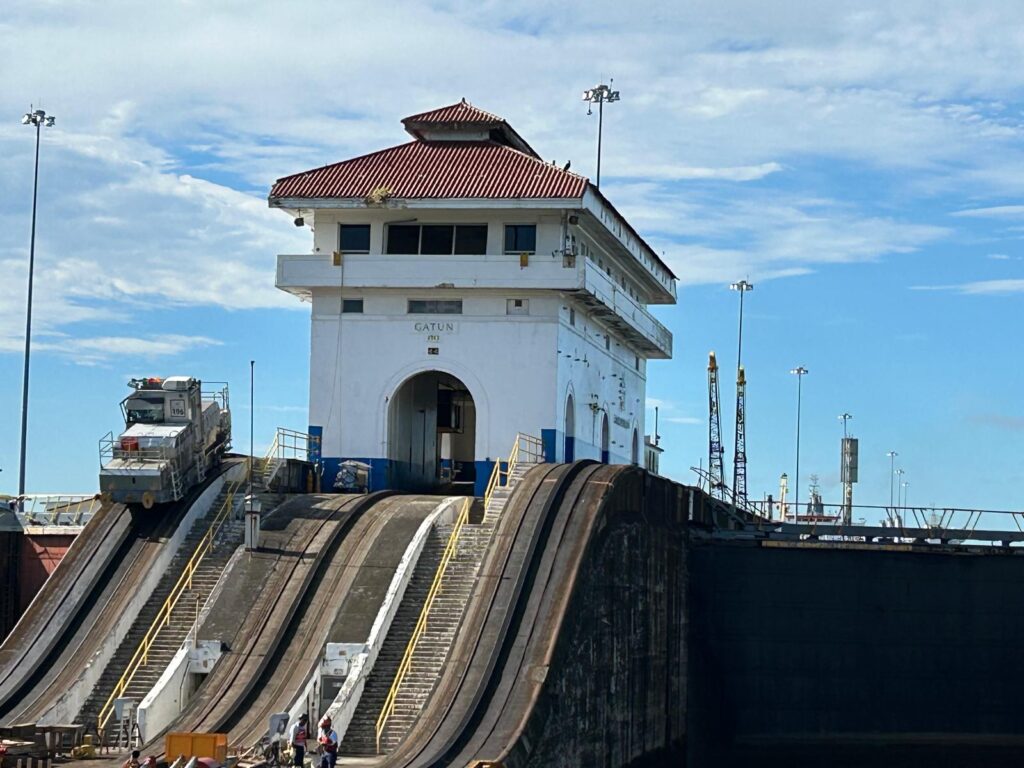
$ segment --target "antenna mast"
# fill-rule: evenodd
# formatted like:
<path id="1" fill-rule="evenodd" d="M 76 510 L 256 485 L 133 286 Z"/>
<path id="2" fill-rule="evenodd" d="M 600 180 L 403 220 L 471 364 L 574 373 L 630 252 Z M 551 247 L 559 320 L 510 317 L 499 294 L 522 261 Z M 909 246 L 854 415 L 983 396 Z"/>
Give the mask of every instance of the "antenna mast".
<path id="1" fill-rule="evenodd" d="M 709 480 L 710 492 L 713 497 L 725 500 L 726 496 L 724 480 L 723 451 L 721 436 L 718 367 L 714 351 L 709 353 L 708 375 L 709 397 Z"/>

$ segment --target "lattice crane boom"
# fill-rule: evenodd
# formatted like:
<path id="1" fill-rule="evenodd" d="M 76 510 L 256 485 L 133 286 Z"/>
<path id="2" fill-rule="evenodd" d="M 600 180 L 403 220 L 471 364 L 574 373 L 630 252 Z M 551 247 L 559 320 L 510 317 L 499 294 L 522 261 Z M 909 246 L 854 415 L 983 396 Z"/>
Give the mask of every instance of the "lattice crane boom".
<path id="1" fill-rule="evenodd" d="M 736 405 L 736 424 L 734 462 L 733 493 L 733 506 L 745 507 L 747 502 L 747 460 L 745 448 L 745 393 L 746 383 L 744 367 L 740 366 L 737 374 Z"/>
<path id="2" fill-rule="evenodd" d="M 710 492 L 713 497 L 725 500 L 726 496 L 724 478 L 723 449 L 721 435 L 719 387 L 718 367 L 714 351 L 709 353 L 708 375 L 709 397 L 709 476 Z"/>

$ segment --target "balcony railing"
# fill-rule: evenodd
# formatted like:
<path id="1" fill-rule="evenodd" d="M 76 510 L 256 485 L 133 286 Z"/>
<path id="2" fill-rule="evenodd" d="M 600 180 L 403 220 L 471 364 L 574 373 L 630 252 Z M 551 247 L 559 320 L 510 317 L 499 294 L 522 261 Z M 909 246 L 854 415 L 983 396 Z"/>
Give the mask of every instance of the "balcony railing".
<path id="1" fill-rule="evenodd" d="M 645 307 L 635 300 L 609 276 L 590 260 L 585 263 L 583 286 L 578 296 L 591 308 L 592 313 L 646 352 L 648 356 L 656 358 L 670 358 L 672 354 L 672 333 L 648 312 Z"/>
<path id="2" fill-rule="evenodd" d="M 313 289 L 393 287 L 410 288 L 488 288 L 518 290 L 560 290 L 575 293 L 600 319 L 642 350 L 648 357 L 669 358 L 672 352 L 672 334 L 639 303 L 591 261 L 583 257 L 570 257 L 548 253 L 523 256 L 516 254 L 448 255 L 343 254 L 339 266 L 332 254 L 278 255 L 276 287 L 306 297 Z"/>

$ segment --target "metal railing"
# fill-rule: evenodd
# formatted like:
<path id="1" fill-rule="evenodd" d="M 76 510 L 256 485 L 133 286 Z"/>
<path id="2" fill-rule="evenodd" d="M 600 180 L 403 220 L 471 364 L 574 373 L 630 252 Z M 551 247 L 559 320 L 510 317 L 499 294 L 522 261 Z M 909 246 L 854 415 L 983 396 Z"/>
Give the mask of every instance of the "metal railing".
<path id="1" fill-rule="evenodd" d="M 825 503 L 818 504 L 802 501 L 794 520 L 795 505 L 790 502 L 751 500 L 746 505 L 747 510 L 757 516 L 756 526 L 798 526 L 804 530 L 804 535 L 841 536 L 847 535 L 864 536 L 864 528 L 889 529 L 895 537 L 909 539 L 932 539 L 938 542 L 971 540 L 1004 542 L 1020 540 L 1024 535 L 1024 511 L 1012 510 L 988 510 L 952 507 L 933 507 L 902 505 L 851 505 L 848 510 L 843 504 Z M 848 512 L 849 522 L 843 522 Z"/>
<path id="2" fill-rule="evenodd" d="M 116 438 L 109 432 L 99 440 L 99 452 L 101 467 L 116 459 L 121 461 L 142 463 L 149 462 L 170 461 L 174 455 L 174 451 L 166 446 L 150 448 L 141 448 L 135 443 L 130 442 L 133 438 Z"/>
<path id="3" fill-rule="evenodd" d="M 495 464 L 484 495 L 484 510 L 486 511 L 489 507 L 494 491 L 508 486 L 509 480 L 516 467 L 520 463 L 540 463 L 544 460 L 542 440 L 531 435 L 518 433 L 503 470 L 501 458 Z"/>
<path id="4" fill-rule="evenodd" d="M 23 496 L 6 499 L 16 513 L 29 525 L 83 525 L 102 505 L 100 494 L 27 494 Z"/>
<path id="5" fill-rule="evenodd" d="M 441 584 L 449 563 L 457 548 L 459 537 L 463 527 L 467 521 L 472 500 L 467 498 L 464 502 L 449 538 L 417 622 L 398 669 L 394 680 L 376 723 L 376 751 L 380 755 L 380 744 L 383 731 L 395 708 L 398 691 L 411 667 L 414 653 L 420 639 L 427 629 L 428 616 L 436 598 L 441 590 Z"/>
<path id="6" fill-rule="evenodd" d="M 235 497 L 241 489 L 244 493 L 247 477 L 225 484 L 226 496 L 209 527 L 186 564 L 180 577 L 165 600 L 109 697 L 100 710 L 97 720 L 98 731 L 102 733 L 114 710 L 114 701 L 123 694 L 130 684 L 139 668 L 148 665 L 148 657 L 149 651 L 161 630 L 170 623 L 171 615 L 183 593 L 191 588 L 192 579 L 206 554 L 213 549 L 215 538 L 221 527 L 233 510 Z"/>
<path id="7" fill-rule="evenodd" d="M 262 458 L 255 461 L 252 470 L 265 484 L 269 482 L 278 465 L 286 459 L 297 459 L 308 462 L 313 442 L 318 438 L 307 433 L 279 427 L 269 448 Z"/>

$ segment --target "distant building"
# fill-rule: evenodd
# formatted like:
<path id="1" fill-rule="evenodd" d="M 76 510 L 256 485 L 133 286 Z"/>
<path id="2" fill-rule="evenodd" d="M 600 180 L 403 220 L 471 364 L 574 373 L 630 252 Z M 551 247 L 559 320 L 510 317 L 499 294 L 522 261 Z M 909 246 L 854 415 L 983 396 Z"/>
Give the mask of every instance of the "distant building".
<path id="1" fill-rule="evenodd" d="M 675 303 L 675 275 L 588 179 L 543 160 L 505 120 L 464 102 L 403 119 L 411 142 L 277 180 L 268 201 L 314 231 L 312 254 L 278 256 L 276 286 L 312 303 L 309 430 L 320 437 L 326 477 L 333 478 L 340 460 L 357 459 L 371 465 L 371 488 L 424 488 L 471 481 L 481 493 L 495 461 L 507 455 L 518 431 L 541 437 L 549 461 L 589 458 L 615 463 L 644 463 L 646 361 L 672 357 L 672 334 L 647 311 L 647 305 Z"/>

